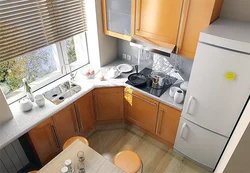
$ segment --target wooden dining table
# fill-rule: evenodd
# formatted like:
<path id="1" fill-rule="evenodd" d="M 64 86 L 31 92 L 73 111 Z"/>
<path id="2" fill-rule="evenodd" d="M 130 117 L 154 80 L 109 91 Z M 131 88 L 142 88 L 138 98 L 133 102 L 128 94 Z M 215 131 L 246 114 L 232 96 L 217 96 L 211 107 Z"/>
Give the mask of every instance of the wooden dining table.
<path id="1" fill-rule="evenodd" d="M 77 154 L 79 151 L 83 151 L 84 153 L 85 160 L 84 161 L 85 173 L 123 173 L 125 172 L 104 157 L 88 146 L 79 140 L 77 140 L 73 143 L 48 163 L 37 172 L 42 173 L 59 173 L 61 172 L 61 168 L 64 167 L 65 160 L 70 159 L 71 159 L 72 163 L 72 167 L 74 168 L 74 173 L 78 173 L 77 165 L 79 161 L 78 160 Z"/>

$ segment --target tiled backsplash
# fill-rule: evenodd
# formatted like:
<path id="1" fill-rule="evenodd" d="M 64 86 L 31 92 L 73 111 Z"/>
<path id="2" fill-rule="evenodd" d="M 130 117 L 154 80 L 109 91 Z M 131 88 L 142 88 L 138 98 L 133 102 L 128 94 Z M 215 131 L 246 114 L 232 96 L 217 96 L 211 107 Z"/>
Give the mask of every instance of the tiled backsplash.
<path id="1" fill-rule="evenodd" d="M 179 73 L 182 77 L 185 80 L 189 80 L 193 62 L 193 60 L 188 58 L 182 57 L 172 53 L 170 57 L 164 56 L 147 51 L 144 50 L 140 52 L 140 49 L 139 49 L 135 47 L 131 47 L 129 42 L 122 40 L 118 40 L 118 54 L 119 58 L 123 58 L 123 54 L 130 55 L 125 57 L 129 59 L 130 59 L 131 56 L 131 60 L 133 63 L 137 63 L 143 66 L 151 66 L 153 70 L 159 70 L 168 71 L 169 67 L 171 66 L 175 67 L 175 69 L 179 71 Z M 138 61 L 138 57 L 140 57 L 139 59 Z"/>

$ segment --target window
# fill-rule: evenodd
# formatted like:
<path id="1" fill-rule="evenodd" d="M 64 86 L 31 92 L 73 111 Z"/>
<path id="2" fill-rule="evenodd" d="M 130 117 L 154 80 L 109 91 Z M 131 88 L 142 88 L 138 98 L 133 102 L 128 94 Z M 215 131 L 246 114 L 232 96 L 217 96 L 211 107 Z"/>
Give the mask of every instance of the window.
<path id="1" fill-rule="evenodd" d="M 88 58 L 86 42 L 85 33 L 82 33 L 68 39 L 52 45 L 30 52 L 26 54 L 4 62 L 0 63 L 0 87 L 5 95 L 9 104 L 25 95 L 23 87 L 22 79 L 25 78 L 27 79 L 31 86 L 33 91 L 34 91 L 63 76 L 69 73 L 70 70 L 68 66 L 64 66 L 69 64 L 71 66 L 71 70 L 75 70 L 85 65 L 89 62 Z"/>

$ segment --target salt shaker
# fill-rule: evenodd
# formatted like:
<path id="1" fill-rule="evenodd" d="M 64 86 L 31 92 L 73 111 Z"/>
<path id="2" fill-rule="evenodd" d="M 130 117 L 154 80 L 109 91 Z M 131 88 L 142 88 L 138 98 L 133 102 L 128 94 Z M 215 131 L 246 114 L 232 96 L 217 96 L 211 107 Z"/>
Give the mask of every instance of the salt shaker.
<path id="1" fill-rule="evenodd" d="M 61 167 L 61 173 L 69 173 L 68 170 L 68 169 L 65 165 L 62 169 Z"/>
<path id="2" fill-rule="evenodd" d="M 68 169 L 68 173 L 73 173 L 74 171 L 74 169 L 72 167 L 72 161 L 69 159 L 65 161 L 65 167 L 69 168 Z"/>

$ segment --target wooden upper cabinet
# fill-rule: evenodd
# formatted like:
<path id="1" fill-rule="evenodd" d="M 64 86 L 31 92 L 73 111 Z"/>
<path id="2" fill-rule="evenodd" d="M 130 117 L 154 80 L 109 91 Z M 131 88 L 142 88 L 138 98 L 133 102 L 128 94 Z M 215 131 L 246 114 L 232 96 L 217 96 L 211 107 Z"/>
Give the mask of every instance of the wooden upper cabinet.
<path id="1" fill-rule="evenodd" d="M 166 141 L 172 144 L 174 144 L 177 131 L 181 114 L 181 112 L 171 107 L 160 103 L 159 107 L 158 118 L 156 133 L 157 135 Z"/>
<path id="2" fill-rule="evenodd" d="M 178 55 L 179 55 L 190 58 L 194 58 L 199 38 L 199 33 L 203 30 L 210 25 L 209 24 L 216 20 L 219 16 L 223 2 L 223 0 L 185 0 L 184 5 L 182 16 L 183 19 L 181 23 L 179 40 L 177 45 L 178 49 Z"/>
<path id="3" fill-rule="evenodd" d="M 110 88 L 103 88 L 95 89 L 93 92 L 94 104 L 95 108 L 96 120 L 109 120 L 122 119 L 123 117 L 123 87 L 112 87 Z"/>
<path id="4" fill-rule="evenodd" d="M 52 118 L 49 118 L 28 132 L 28 134 L 34 147 L 42 165 L 44 165 L 56 156 L 60 151 L 60 146 L 59 142 L 57 138 L 56 131 L 53 122 Z"/>
<path id="5" fill-rule="evenodd" d="M 125 118 L 129 121 L 153 133 L 155 132 L 157 118 L 158 106 L 158 102 L 145 96 L 134 91 L 128 88 L 124 88 L 124 94 L 125 114 Z"/>
<path id="6" fill-rule="evenodd" d="M 131 1 L 133 0 L 102 0 L 102 5 L 103 21 L 103 25 L 104 33 L 107 35 L 126 40 L 130 41 L 131 39 Z"/>
<path id="7" fill-rule="evenodd" d="M 134 24 L 132 23 L 134 26 L 134 35 L 150 41 L 152 44 L 152 42 L 159 46 L 166 47 L 164 43 L 176 45 L 179 26 L 182 8 L 183 0 L 138 0 L 133 2 L 132 8 L 134 19 Z"/>
<path id="8" fill-rule="evenodd" d="M 90 130 L 94 129 L 94 124 L 95 120 L 94 115 L 93 95 L 92 92 L 90 92 L 79 99 L 73 104 L 75 104 L 75 108 L 78 116 L 79 123 L 80 133 L 87 134 Z"/>
<path id="9" fill-rule="evenodd" d="M 79 128 L 77 116 L 73 104 L 71 104 L 54 115 L 53 118 L 56 129 L 60 143 L 61 146 L 63 146 L 64 142 L 65 142 L 70 138 L 77 135 L 79 131 Z"/>

